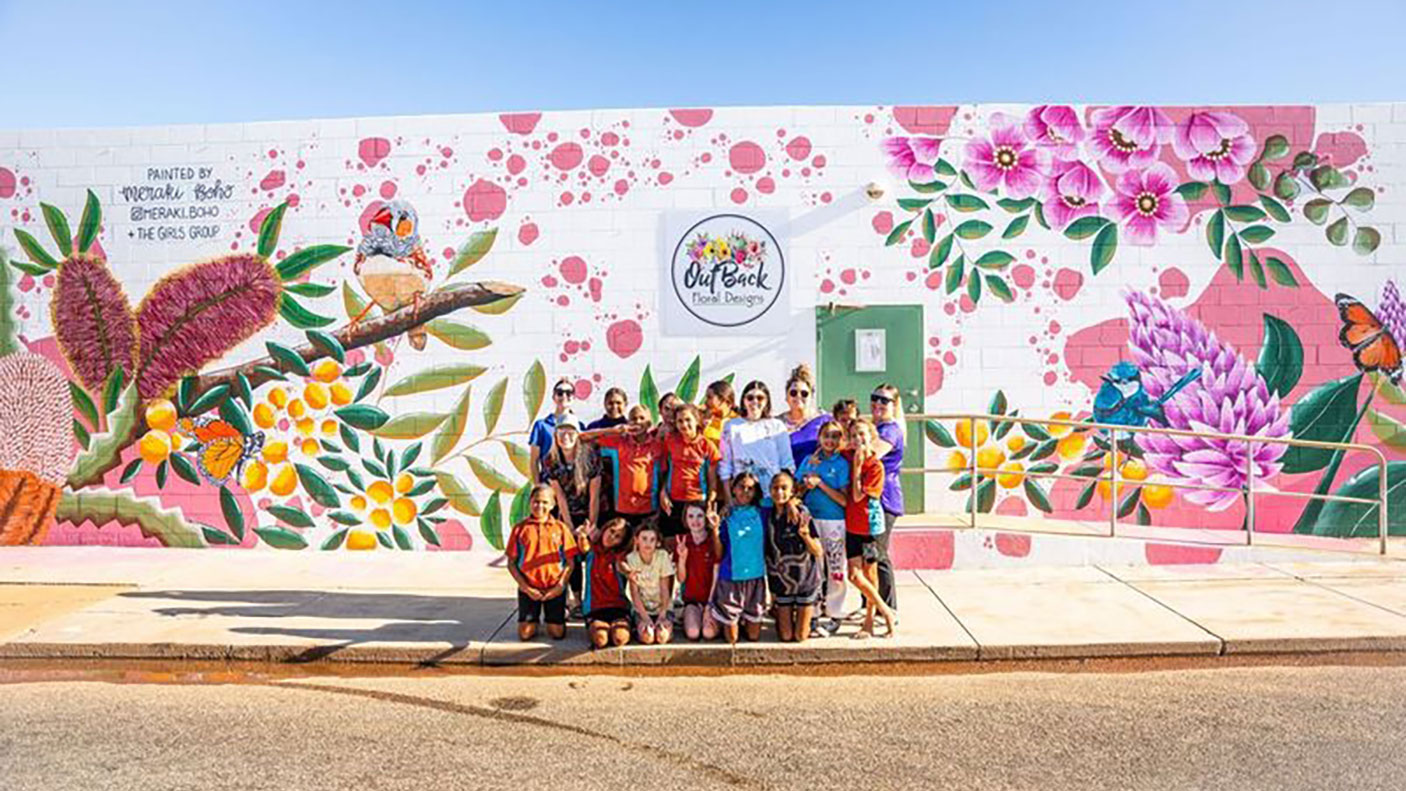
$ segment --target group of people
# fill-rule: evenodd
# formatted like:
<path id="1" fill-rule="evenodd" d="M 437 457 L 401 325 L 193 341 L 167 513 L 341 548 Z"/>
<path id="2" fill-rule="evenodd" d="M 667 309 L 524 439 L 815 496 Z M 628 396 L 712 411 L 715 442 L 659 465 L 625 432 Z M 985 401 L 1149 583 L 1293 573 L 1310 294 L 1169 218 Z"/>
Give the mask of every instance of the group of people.
<path id="1" fill-rule="evenodd" d="M 861 417 L 855 400 L 842 399 L 827 413 L 814 407 L 815 379 L 806 364 L 791 371 L 785 386 L 785 410 L 776 411 L 766 383 L 749 381 L 738 400 L 729 381 L 711 382 L 699 406 L 668 392 L 656 404 L 659 421 L 645 404 L 629 405 L 625 391 L 613 387 L 604 394 L 604 416 L 583 426 L 573 411 L 575 384 L 564 378 L 552 387 L 553 411 L 533 424 L 529 438 L 532 484 L 528 515 L 513 527 L 506 546 L 507 566 L 518 587 L 518 637 L 533 640 L 541 622 L 552 639 L 564 638 L 568 617 L 585 624 L 592 647 L 668 643 L 680 626 L 688 639 L 758 640 L 769 615 L 782 642 L 834 635 L 846 619 L 860 622 L 855 638 L 875 637 L 876 618 L 883 621 L 882 637 L 894 634 L 897 600 L 888 546 L 894 522 L 904 509 L 899 473 L 905 446 L 898 389 L 886 384 L 871 391 L 869 416 Z M 845 610 L 848 586 L 857 589 L 864 602 L 851 613 Z"/>

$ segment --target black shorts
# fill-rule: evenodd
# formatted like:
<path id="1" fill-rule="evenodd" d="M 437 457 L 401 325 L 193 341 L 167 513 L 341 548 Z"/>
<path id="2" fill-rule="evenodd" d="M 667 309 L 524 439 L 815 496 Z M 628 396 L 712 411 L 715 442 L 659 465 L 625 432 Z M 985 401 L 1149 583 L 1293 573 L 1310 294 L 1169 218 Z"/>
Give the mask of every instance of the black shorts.
<path id="1" fill-rule="evenodd" d="M 600 622 L 612 624 L 618 621 L 630 621 L 630 612 L 628 609 L 619 607 L 608 607 L 594 610 L 587 614 L 585 620 L 587 624 L 594 622 Z"/>
<path id="2" fill-rule="evenodd" d="M 865 563 L 877 563 L 879 559 L 879 549 L 876 542 L 877 536 L 863 535 L 847 532 L 845 536 L 845 550 L 847 559 L 862 558 Z"/>
<path id="3" fill-rule="evenodd" d="M 518 594 L 518 623 L 537 623 L 542 620 L 551 625 L 564 625 L 566 621 L 566 603 L 567 597 L 564 592 L 555 598 L 542 601 L 532 599 L 519 589 Z"/>
<path id="4" fill-rule="evenodd" d="M 704 501 L 673 501 L 672 506 L 672 514 L 667 514 L 661 509 L 659 513 L 659 527 L 662 538 L 678 537 L 686 533 L 687 529 L 684 522 L 684 516 L 686 505 L 704 505 Z"/>

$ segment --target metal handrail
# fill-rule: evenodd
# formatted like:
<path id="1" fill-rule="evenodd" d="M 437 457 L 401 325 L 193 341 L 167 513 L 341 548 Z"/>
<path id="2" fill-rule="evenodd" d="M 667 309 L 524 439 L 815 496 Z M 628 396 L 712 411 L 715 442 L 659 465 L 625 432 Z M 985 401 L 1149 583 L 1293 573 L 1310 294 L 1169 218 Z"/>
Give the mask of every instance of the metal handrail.
<path id="1" fill-rule="evenodd" d="M 1164 480 L 1157 483 L 1170 488 L 1242 493 L 1246 499 L 1246 545 L 1253 544 L 1256 512 L 1255 497 L 1257 493 L 1289 496 L 1326 501 L 1377 504 L 1379 553 L 1387 555 L 1389 523 L 1388 510 L 1387 458 L 1377 446 L 1354 443 L 1339 443 L 1283 437 L 1272 437 L 1102 423 L 1058 418 L 1036 418 L 985 413 L 922 413 L 903 415 L 907 421 L 967 421 L 971 440 L 969 464 L 962 468 L 901 468 L 900 473 L 925 475 L 933 472 L 950 474 L 967 473 L 971 474 L 970 527 L 976 528 L 978 523 L 978 480 L 983 474 L 992 477 L 1004 473 L 1036 478 L 1072 479 L 1087 482 L 1107 481 L 1110 485 L 1109 508 L 1109 536 L 1117 536 L 1120 480 L 1118 458 L 1118 436 L 1119 432 L 1153 434 L 1244 442 L 1250 445 L 1246 461 L 1246 481 L 1244 487 L 1221 487 Z M 1076 476 L 1056 472 L 1034 473 L 1023 470 L 1018 473 L 977 466 L 977 421 L 1068 427 L 1085 431 L 1105 431 L 1110 433 L 1113 458 L 1108 475 Z M 1366 452 L 1375 456 L 1380 469 L 1377 499 L 1371 499 L 1313 492 L 1285 492 L 1269 489 L 1257 489 L 1255 485 L 1254 443 L 1279 444 L 1294 447 Z"/>

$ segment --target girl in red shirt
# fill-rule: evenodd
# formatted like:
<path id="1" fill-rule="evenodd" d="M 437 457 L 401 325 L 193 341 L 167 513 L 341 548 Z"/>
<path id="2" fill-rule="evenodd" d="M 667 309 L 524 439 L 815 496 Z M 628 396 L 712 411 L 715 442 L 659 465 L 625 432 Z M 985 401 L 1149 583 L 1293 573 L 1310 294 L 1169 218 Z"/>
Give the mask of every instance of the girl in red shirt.
<path id="1" fill-rule="evenodd" d="M 876 540 L 885 528 L 880 502 L 884 486 L 884 471 L 882 462 L 874 447 L 878 435 L 873 424 L 859 418 L 850 425 L 851 478 L 850 497 L 846 510 L 846 552 L 850 582 L 863 594 L 866 606 L 863 627 L 853 637 L 857 639 L 872 638 L 876 608 L 882 615 L 887 626 L 884 638 L 894 634 L 894 614 L 878 594 L 878 567 L 879 555 Z"/>
<path id="2" fill-rule="evenodd" d="M 684 631 L 689 640 L 713 640 L 720 631 L 708 605 L 716 581 L 718 557 L 716 551 L 717 525 L 709 522 L 704 506 L 697 503 L 690 503 L 682 508 L 683 520 L 688 532 L 678 542 L 677 576 L 683 591 L 684 615 Z"/>
<path id="3" fill-rule="evenodd" d="M 701 434 L 701 413 L 695 405 L 683 404 L 675 410 L 675 429 L 661 440 L 664 453 L 664 482 L 659 493 L 660 520 L 659 524 L 666 548 L 673 554 L 680 536 L 686 532 L 684 522 L 684 509 L 692 503 L 706 507 L 717 497 L 718 480 L 717 466 L 721 459 L 718 445 Z"/>

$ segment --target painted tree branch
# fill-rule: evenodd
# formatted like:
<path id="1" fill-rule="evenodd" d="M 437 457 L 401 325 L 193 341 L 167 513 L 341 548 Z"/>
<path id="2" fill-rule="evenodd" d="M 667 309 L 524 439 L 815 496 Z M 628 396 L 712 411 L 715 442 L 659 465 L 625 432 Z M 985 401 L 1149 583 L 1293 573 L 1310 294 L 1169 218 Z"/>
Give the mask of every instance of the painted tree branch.
<path id="1" fill-rule="evenodd" d="M 525 290 L 519 286 L 493 281 L 455 285 L 431 293 L 421 300 L 418 307 L 407 306 L 378 318 L 346 326 L 332 334 L 347 351 L 370 345 L 396 337 L 418 325 L 467 307 L 489 304 L 519 295 Z M 198 393 L 220 384 L 232 384 L 241 372 L 255 388 L 273 378 L 257 368 L 266 367 L 288 372 L 288 366 L 274 357 L 264 357 L 241 365 L 199 375 Z M 293 349 L 304 361 L 309 363 L 327 356 L 328 352 L 308 342 Z"/>

